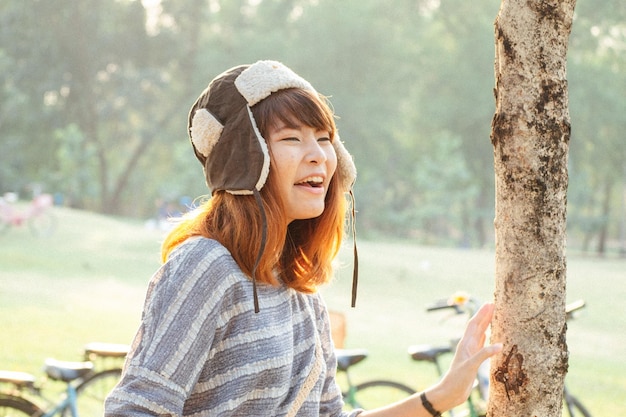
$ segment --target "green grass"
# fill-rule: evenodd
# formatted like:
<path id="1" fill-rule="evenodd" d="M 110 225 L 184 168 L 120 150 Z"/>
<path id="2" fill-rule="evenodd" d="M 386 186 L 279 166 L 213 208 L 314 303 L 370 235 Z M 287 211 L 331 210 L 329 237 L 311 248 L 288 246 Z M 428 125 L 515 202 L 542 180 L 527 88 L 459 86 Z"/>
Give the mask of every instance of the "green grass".
<path id="1" fill-rule="evenodd" d="M 357 381 L 382 376 L 390 377 L 421 389 L 436 379 L 434 367 L 412 362 L 406 353 L 406 348 L 413 344 L 444 344 L 462 332 L 464 321 L 456 318 L 446 320 L 446 313 L 425 313 L 425 306 L 458 290 L 465 290 L 485 301 L 491 299 L 493 294 L 494 260 L 493 252 L 486 250 L 463 250 L 415 246 L 399 243 L 379 243 L 360 241 L 358 245 L 360 254 L 360 286 L 356 309 L 349 309 L 350 267 L 341 269 L 337 281 L 324 291 L 329 307 L 344 311 L 348 317 L 348 333 L 346 347 L 366 347 L 371 357 L 354 369 L 359 371 Z M 568 339 L 570 354 L 570 369 L 566 381 L 571 393 L 577 396 L 595 416 L 626 415 L 626 319 L 624 304 L 626 297 L 626 259 L 601 259 L 572 254 L 568 259 L 568 303 L 583 298 L 588 306 L 569 324 Z"/>
<path id="2" fill-rule="evenodd" d="M 68 209 L 55 208 L 58 221 L 57 233 L 45 238 L 34 238 L 26 227 L 12 229 L 0 237 L 0 331 L 4 341 L 0 347 L 0 369 L 18 370 L 40 375 L 41 364 L 46 357 L 79 360 L 83 345 L 92 341 L 129 343 L 138 324 L 148 280 L 159 264 L 159 248 L 162 232 L 145 229 L 141 223 L 101 216 Z M 337 279 L 323 291 L 329 307 L 346 313 L 348 321 L 347 347 L 369 349 L 370 357 L 355 368 L 355 381 L 379 378 L 395 379 L 417 388 L 436 381 L 435 369 L 412 362 L 405 351 L 410 344 L 441 344 L 458 335 L 464 325 L 460 319 L 441 321 L 443 314 L 429 315 L 424 311 L 425 306 L 458 290 L 466 290 L 483 300 L 491 299 L 493 289 L 493 253 L 488 250 L 466 250 L 425 247 L 403 243 L 375 242 L 360 240 L 358 244 L 360 259 L 360 284 L 356 310 L 350 308 L 351 248 L 341 255 Z M 626 298 L 626 260 L 600 259 L 571 254 L 568 260 L 568 301 L 584 298 L 589 306 L 569 325 L 570 371 L 567 380 L 568 386 L 596 416 L 626 415 L 626 316 L 623 303 Z"/>
<path id="3" fill-rule="evenodd" d="M 144 229 L 140 224 L 64 209 L 54 209 L 59 224 L 53 236 L 42 238 L 32 237 L 27 227 L 13 228 L 0 237 L 0 310 L 4 319 L 0 322 L 0 328 L 4 342 L 0 346 L 0 366 L 5 369 L 39 373 L 43 359 L 50 356 L 68 360 L 78 360 L 84 344 L 93 340 L 129 342 L 137 326 L 147 280 L 159 264 L 158 251 L 161 233 Z"/>

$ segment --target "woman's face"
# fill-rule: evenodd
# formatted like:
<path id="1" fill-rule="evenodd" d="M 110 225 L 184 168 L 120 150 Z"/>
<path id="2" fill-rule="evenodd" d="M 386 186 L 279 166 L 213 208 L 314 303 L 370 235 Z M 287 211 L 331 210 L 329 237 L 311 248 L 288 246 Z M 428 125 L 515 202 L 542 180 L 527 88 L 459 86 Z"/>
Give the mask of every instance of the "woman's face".
<path id="1" fill-rule="evenodd" d="M 294 220 L 315 218 L 322 214 L 325 206 L 324 202 L 328 187 L 337 167 L 337 157 L 328 132 L 305 126 L 287 126 L 283 123 L 279 123 L 275 128 L 270 128 L 268 142 L 272 158 L 270 168 L 275 171 L 273 177 L 277 183 L 280 197 L 284 204 L 288 223 Z"/>

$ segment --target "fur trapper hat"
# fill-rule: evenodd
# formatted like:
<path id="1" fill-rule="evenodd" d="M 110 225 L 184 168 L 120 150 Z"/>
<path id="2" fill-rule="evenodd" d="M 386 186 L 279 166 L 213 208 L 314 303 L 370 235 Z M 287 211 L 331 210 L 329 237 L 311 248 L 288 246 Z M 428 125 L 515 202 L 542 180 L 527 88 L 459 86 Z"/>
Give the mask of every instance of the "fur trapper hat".
<path id="1" fill-rule="evenodd" d="M 261 136 L 250 108 L 274 92 L 289 88 L 301 88 L 315 92 L 311 84 L 281 63 L 276 61 L 259 61 L 251 65 L 243 65 L 232 68 L 214 78 L 191 108 L 188 121 L 188 131 L 194 151 L 204 170 L 207 184 L 212 193 L 221 190 L 234 194 L 253 194 L 254 190 L 260 191 L 267 179 L 269 173 L 270 159 L 266 140 Z M 338 160 L 338 168 L 342 173 L 343 180 L 342 189 L 349 193 L 356 177 L 356 169 L 351 156 L 347 151 L 337 134 L 333 142 Z"/>

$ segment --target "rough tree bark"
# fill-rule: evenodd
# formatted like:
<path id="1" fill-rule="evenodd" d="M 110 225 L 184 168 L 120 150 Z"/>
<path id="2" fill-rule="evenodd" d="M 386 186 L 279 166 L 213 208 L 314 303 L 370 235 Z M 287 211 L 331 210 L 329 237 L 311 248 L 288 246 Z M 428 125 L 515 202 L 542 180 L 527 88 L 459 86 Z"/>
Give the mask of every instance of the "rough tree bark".
<path id="1" fill-rule="evenodd" d="M 492 123 L 491 139 L 493 144 L 496 182 L 496 260 L 495 316 L 492 328 L 492 341 L 504 343 L 504 352 L 492 361 L 489 409 L 488 417 L 561 417 L 563 381 L 568 368 L 568 352 L 566 343 L 565 302 L 566 268 L 565 247 L 566 194 L 568 181 L 567 162 L 570 131 L 566 74 L 566 53 L 576 0 L 503 0 L 495 24 L 496 55 L 495 60 L 495 93 L 496 109 Z"/>

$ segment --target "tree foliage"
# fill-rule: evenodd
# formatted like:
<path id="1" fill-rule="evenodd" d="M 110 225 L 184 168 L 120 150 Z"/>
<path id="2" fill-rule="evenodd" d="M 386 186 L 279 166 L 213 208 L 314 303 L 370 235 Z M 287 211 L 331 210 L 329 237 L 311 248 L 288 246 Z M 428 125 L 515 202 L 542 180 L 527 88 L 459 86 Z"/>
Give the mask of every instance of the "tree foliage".
<path id="1" fill-rule="evenodd" d="M 57 0 L 20 2 L 0 0 L 0 192 L 32 189 L 32 183 L 64 197 L 64 203 L 113 214 L 151 216 L 156 198 L 173 199 L 206 193 L 199 164 L 193 158 L 186 135 L 186 119 L 189 106 L 213 76 L 231 66 L 263 59 L 279 59 L 311 81 L 320 92 L 330 96 L 339 118 L 340 135 L 354 156 L 360 172 L 356 187 L 360 233 L 417 238 L 424 242 L 481 245 L 490 244 L 494 202 L 492 150 L 489 141 L 490 118 L 493 113 L 493 20 L 499 4 L 485 0 L 462 1 L 400 0 L 390 4 L 374 0 L 142 0 Z M 624 209 L 619 206 L 625 182 L 624 152 L 624 77 L 625 12 L 615 0 L 598 5 L 588 0 L 581 0 L 573 29 L 569 66 L 572 133 L 571 231 L 583 241 L 609 242 L 617 238 Z"/>

